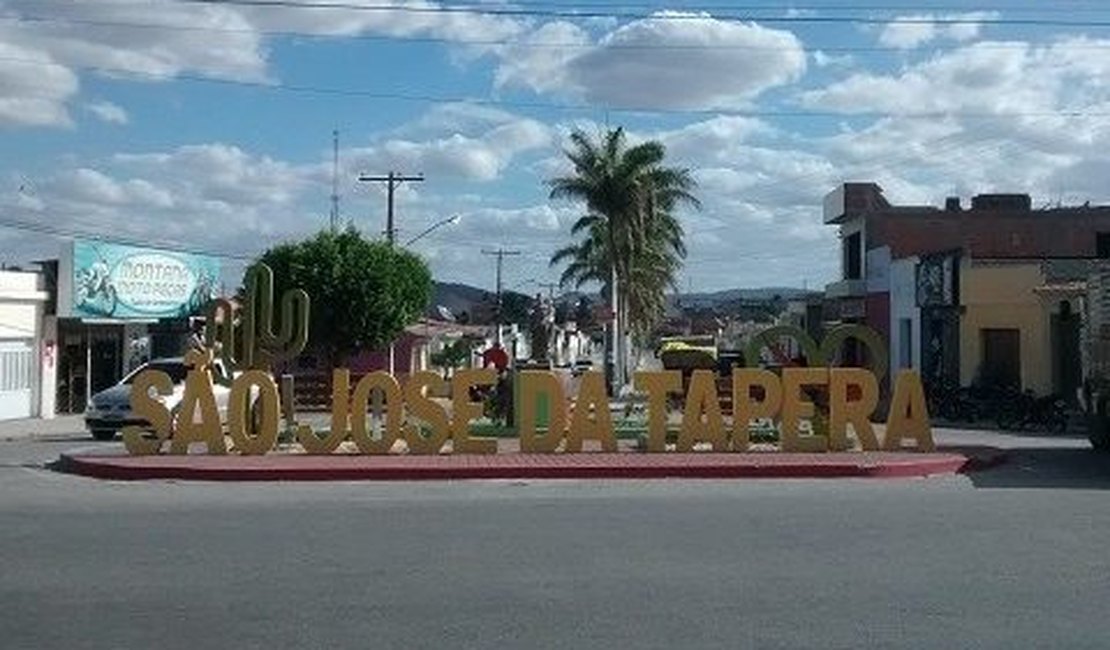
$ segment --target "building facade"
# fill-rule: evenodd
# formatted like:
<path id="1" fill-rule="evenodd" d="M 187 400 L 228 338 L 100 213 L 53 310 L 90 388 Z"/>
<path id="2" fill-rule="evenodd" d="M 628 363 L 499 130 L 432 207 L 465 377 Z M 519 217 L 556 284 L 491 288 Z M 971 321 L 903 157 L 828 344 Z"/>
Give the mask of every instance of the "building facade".
<path id="1" fill-rule="evenodd" d="M 186 347 L 191 321 L 217 293 L 220 275 L 220 262 L 212 257 L 159 249 L 125 246 L 76 239 L 65 244 L 58 259 L 39 263 L 48 297 L 41 322 L 44 338 L 54 344 L 56 363 L 44 372 L 44 417 L 59 413 L 81 413 L 93 394 L 115 384 L 128 373 L 152 358 L 181 356 Z"/>
<path id="2" fill-rule="evenodd" d="M 1034 209 L 1028 194 L 987 194 L 974 196 L 966 209 L 958 198 L 948 198 L 944 207 L 892 205 L 875 183 L 848 183 L 830 193 L 825 199 L 825 224 L 838 226 L 841 244 L 841 278 L 826 288 L 835 321 L 867 324 L 887 338 L 892 368 L 918 368 L 926 381 L 965 385 L 980 382 L 1018 386 L 1040 394 L 1057 393 L 1071 397 L 1078 383 L 1079 294 L 1066 288 L 1086 277 L 1092 260 L 1110 257 L 1110 206 L 1084 206 Z"/>
<path id="3" fill-rule="evenodd" d="M 40 273 L 8 270 L 0 270 L 0 420 L 35 417 L 43 413 L 43 371 L 53 368 L 55 349 L 53 341 L 44 341 L 42 328 L 43 312 L 48 296 L 44 290 L 42 277 Z"/>

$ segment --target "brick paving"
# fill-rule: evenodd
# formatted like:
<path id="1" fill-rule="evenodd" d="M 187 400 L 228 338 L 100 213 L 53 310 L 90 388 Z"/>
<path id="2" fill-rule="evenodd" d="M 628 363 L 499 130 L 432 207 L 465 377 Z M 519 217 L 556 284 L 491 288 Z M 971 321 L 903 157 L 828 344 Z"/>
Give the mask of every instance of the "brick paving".
<path id="1" fill-rule="evenodd" d="M 724 478 L 762 477 L 766 478 L 919 477 L 962 472 L 1001 462 L 1003 453 L 986 447 L 930 453 L 840 453 L 818 454 L 747 453 L 639 453 L 635 452 L 562 454 L 501 453 L 488 455 L 400 455 L 368 456 L 348 454 L 313 456 L 302 454 L 272 454 L 264 456 L 214 456 L 204 455 L 131 457 L 114 453 L 64 453 L 57 466 L 60 470 L 91 477 L 120 480 L 175 479 L 226 481 L 421 480 L 479 479 L 587 479 Z"/>

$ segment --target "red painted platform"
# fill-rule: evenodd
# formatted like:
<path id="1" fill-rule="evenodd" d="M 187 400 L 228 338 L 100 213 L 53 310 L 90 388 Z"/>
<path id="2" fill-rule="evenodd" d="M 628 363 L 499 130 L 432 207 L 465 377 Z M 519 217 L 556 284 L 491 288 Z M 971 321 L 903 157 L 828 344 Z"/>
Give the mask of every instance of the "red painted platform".
<path id="1" fill-rule="evenodd" d="M 135 456 L 75 453 L 62 455 L 55 467 L 61 471 L 96 478 L 118 480 L 174 479 L 217 481 L 338 481 L 367 480 L 386 481 L 484 479 L 548 479 L 765 478 L 919 477 L 965 472 L 990 466 L 1004 461 L 1004 452 L 990 448 L 940 450 L 936 453 L 836 453 L 824 454 L 738 453 L 612 453 L 544 454 L 503 453 L 491 455 L 388 456 L 275 454 L 264 456 Z"/>

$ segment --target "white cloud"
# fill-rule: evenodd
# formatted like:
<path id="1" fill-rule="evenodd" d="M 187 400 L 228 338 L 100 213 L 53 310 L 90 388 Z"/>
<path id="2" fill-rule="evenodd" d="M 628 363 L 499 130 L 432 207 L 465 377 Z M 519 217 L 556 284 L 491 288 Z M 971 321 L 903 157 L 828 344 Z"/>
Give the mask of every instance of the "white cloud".
<path id="1" fill-rule="evenodd" d="M 260 36 L 238 10 L 214 5 L 194 5 L 163 0 L 122 0 L 111 2 L 65 3 L 44 3 L 33 0 L 7 0 L 5 5 L 12 16 L 31 15 L 33 20 L 6 22 L 0 30 L 0 40 L 20 45 L 31 45 L 48 52 L 60 62 L 73 67 L 106 68 L 117 74 L 133 73 L 144 78 L 169 78 L 185 71 L 218 78 L 259 80 L 265 77 L 265 57 Z M 132 27 L 133 23 L 166 27 Z"/>
<path id="2" fill-rule="evenodd" d="M 256 82 L 272 80 L 275 76 L 268 68 L 267 32 L 338 36 L 373 35 L 439 38 L 450 44 L 456 41 L 509 39 L 525 31 L 525 24 L 512 18 L 435 10 L 443 5 L 423 0 L 413 2 L 362 0 L 371 10 L 314 9 L 183 3 L 170 0 L 121 0 L 67 3 L 33 0 L 2 0 L 0 6 L 6 20 L 0 21 L 0 126 L 66 126 L 72 123 L 66 107 L 78 92 L 78 71 L 145 82 L 168 80 L 186 74 L 221 79 Z M 100 104 L 87 107 L 107 122 L 119 123 L 120 112 Z M 491 52 L 494 45 L 456 45 L 455 50 L 471 56 Z M 385 4 L 428 11 L 381 11 Z"/>
<path id="3" fill-rule="evenodd" d="M 418 171 L 435 176 L 444 176 L 473 181 L 491 181 L 500 177 L 513 158 L 519 154 L 549 146 L 552 138 L 550 129 L 538 121 L 513 117 L 491 126 L 484 120 L 472 120 L 468 127 L 485 127 L 474 134 L 455 131 L 449 135 L 420 140 L 401 138 L 389 139 L 369 147 L 350 150 L 346 155 L 346 166 L 364 169 L 398 168 Z"/>
<path id="4" fill-rule="evenodd" d="M 819 50 L 812 53 L 814 62 L 819 68 L 848 67 L 855 65 L 856 59 L 851 54 L 833 55 L 823 51 Z"/>
<path id="5" fill-rule="evenodd" d="M 322 9 L 291 7 L 263 7 L 241 9 L 251 22 L 266 31 L 295 31 L 299 33 L 344 36 L 363 34 L 378 34 L 394 36 L 429 36 L 448 40 L 497 40 L 509 38 L 524 31 L 524 24 L 510 17 L 451 11 L 436 11 L 447 4 L 420 0 L 354 0 L 349 8 L 326 7 Z M 301 4 L 335 4 L 322 0 L 307 0 Z M 369 8 L 359 10 L 360 4 Z M 398 11 L 388 10 L 396 6 Z"/>
<path id="6" fill-rule="evenodd" d="M 1071 39 L 1046 45 L 1034 45 L 1023 42 L 981 42 L 939 54 L 893 74 L 860 72 L 822 88 L 802 93 L 801 100 L 806 106 L 852 113 L 878 112 L 907 113 L 964 111 L 985 114 L 1053 112 L 1086 105 L 1106 98 L 1110 82 L 1110 61 L 1091 45 L 1110 46 L 1110 40 Z"/>
<path id="7" fill-rule="evenodd" d="M 79 86 L 77 76 L 68 68 L 60 64 L 48 53 L 40 49 L 20 46 L 5 42 L 0 37 L 0 126 L 66 126 L 73 124 L 66 108 L 66 102 L 77 93 Z"/>
<path id="8" fill-rule="evenodd" d="M 791 32 L 771 29 L 756 24 L 717 20 L 706 14 L 684 14 L 677 12 L 659 12 L 648 18 L 629 22 L 609 32 L 591 46 L 527 52 L 509 47 L 501 53 L 503 60 L 495 76 L 498 85 L 526 87 L 541 93 L 555 92 L 579 97 L 602 106 L 633 108 L 693 109 L 734 108 L 748 102 L 770 88 L 796 81 L 805 71 L 806 57 L 800 41 Z M 565 23 L 549 23 L 528 38 L 540 41 L 586 44 L 588 36 L 580 29 Z"/>
<path id="9" fill-rule="evenodd" d="M 125 109 L 117 105 L 107 101 L 103 101 L 86 104 L 86 109 L 103 122 L 113 124 L 126 125 L 129 121 L 129 117 Z"/>
<path id="10" fill-rule="evenodd" d="M 578 88 L 577 81 L 572 78 L 571 64 L 592 46 L 589 33 L 575 24 L 562 21 L 552 21 L 544 24 L 535 30 L 498 50 L 500 63 L 495 72 L 494 81 L 496 88 L 509 87 L 524 87 L 539 93 L 560 92 Z M 554 43 L 565 47 L 551 47 Z"/>
<path id="11" fill-rule="evenodd" d="M 943 14 L 939 15 L 929 14 L 920 14 L 901 16 L 884 26 L 879 36 L 879 42 L 884 46 L 906 49 L 913 49 L 936 39 L 945 39 L 960 42 L 972 40 L 979 36 L 983 24 L 974 21 L 990 20 L 998 18 L 997 12 L 983 11 Z"/>

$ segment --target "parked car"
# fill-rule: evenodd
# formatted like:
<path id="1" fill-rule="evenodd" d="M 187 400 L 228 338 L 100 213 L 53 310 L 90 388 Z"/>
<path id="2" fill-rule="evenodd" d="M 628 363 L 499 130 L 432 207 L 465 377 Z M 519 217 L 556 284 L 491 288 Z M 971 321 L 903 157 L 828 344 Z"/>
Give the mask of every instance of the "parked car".
<path id="1" fill-rule="evenodd" d="M 130 400 L 132 384 L 138 375 L 147 370 L 165 371 L 173 383 L 173 393 L 163 397 L 162 401 L 173 414 L 179 409 L 184 393 L 187 370 L 183 358 L 162 358 L 145 363 L 124 377 L 118 384 L 93 395 L 86 408 L 84 416 L 86 428 L 96 440 L 111 441 L 121 429 L 127 426 L 143 426 L 150 423 L 135 416 L 132 411 Z M 214 394 L 221 421 L 226 421 L 230 389 L 216 382 L 214 386 Z M 228 374 L 220 359 L 215 359 L 212 370 L 221 378 L 227 378 Z"/>

